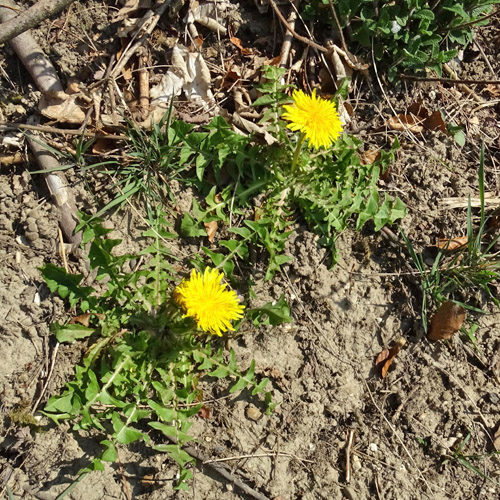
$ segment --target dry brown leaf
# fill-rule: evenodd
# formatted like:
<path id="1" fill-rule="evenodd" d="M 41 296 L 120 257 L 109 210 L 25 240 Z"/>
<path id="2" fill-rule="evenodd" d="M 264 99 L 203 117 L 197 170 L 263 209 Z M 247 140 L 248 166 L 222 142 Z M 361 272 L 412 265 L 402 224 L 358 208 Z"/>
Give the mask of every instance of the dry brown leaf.
<path id="1" fill-rule="evenodd" d="M 241 75 L 239 71 L 235 71 L 232 69 L 228 71 L 227 71 L 222 80 L 222 88 L 227 89 L 231 88 L 239 81 L 240 85 L 241 83 Z"/>
<path id="2" fill-rule="evenodd" d="M 111 140 L 103 138 L 98 138 L 94 143 L 92 147 L 92 152 L 95 154 L 105 155 L 109 153 L 117 148 L 116 141 Z"/>
<path id="3" fill-rule="evenodd" d="M 72 324 L 78 323 L 86 327 L 90 326 L 89 325 L 90 319 L 90 313 L 86 313 L 81 315 L 74 317 L 70 319 L 69 323 Z"/>
<path id="4" fill-rule="evenodd" d="M 479 126 L 480 124 L 479 118 L 477 116 L 473 116 L 468 120 L 468 124 L 471 125 Z"/>
<path id="5" fill-rule="evenodd" d="M 59 122 L 77 124 L 82 124 L 85 118 L 85 113 L 75 101 L 77 96 L 75 95 L 69 95 L 62 91 L 56 92 L 49 92 L 42 96 L 39 102 L 39 111 L 46 117 Z"/>
<path id="6" fill-rule="evenodd" d="M 451 301 L 445 301 L 439 308 L 431 320 L 430 329 L 427 337 L 431 340 L 448 340 L 461 328 L 465 320 L 466 312 L 464 308 L 457 304 Z"/>
<path id="7" fill-rule="evenodd" d="M 439 130 L 447 134 L 447 128 L 440 111 L 436 110 L 427 117 L 423 123 L 425 127 L 429 130 Z"/>
<path id="8" fill-rule="evenodd" d="M 446 238 L 438 239 L 435 246 L 442 250 L 446 250 L 451 251 L 461 247 L 467 244 L 468 240 L 467 236 L 461 236 L 454 238 Z"/>
<path id="9" fill-rule="evenodd" d="M 214 238 L 218 228 L 218 222 L 216 221 L 210 221 L 212 222 L 204 223 L 205 229 L 206 230 L 209 242 L 212 243 L 214 242 Z"/>
<path id="10" fill-rule="evenodd" d="M 498 85 L 492 84 L 488 84 L 485 86 L 485 90 L 489 92 L 493 97 L 498 97 L 500 94 L 500 86 Z"/>
<path id="11" fill-rule="evenodd" d="M 129 67 L 123 67 L 121 70 L 121 72 L 123 77 L 126 81 L 130 81 L 131 80 L 133 76 L 133 72 L 131 68 Z"/>
<path id="12" fill-rule="evenodd" d="M 409 106 L 407 110 L 407 114 L 409 115 L 413 115 L 420 118 L 425 119 L 429 116 L 430 112 L 428 110 L 424 105 L 422 100 L 420 99 Z"/>
<path id="13" fill-rule="evenodd" d="M 243 47 L 240 39 L 234 36 L 231 36 L 230 39 L 231 43 L 237 47 L 241 52 L 244 55 L 250 55 L 252 54 L 252 50 Z"/>
<path id="14" fill-rule="evenodd" d="M 265 64 L 265 65 L 272 66 L 279 66 L 280 62 L 281 62 L 281 55 L 279 55 L 275 57 L 266 61 Z"/>
<path id="15" fill-rule="evenodd" d="M 391 129 L 397 131 L 409 130 L 414 133 L 418 133 L 423 132 L 424 128 L 422 124 L 423 120 L 417 116 L 411 115 L 407 115 L 399 114 L 392 117 L 387 120 L 387 126 Z"/>
<path id="16" fill-rule="evenodd" d="M 391 348 L 382 350 L 378 355 L 375 361 L 375 365 L 381 369 L 381 377 L 384 378 L 385 377 L 390 366 L 402 347 L 406 344 L 405 338 L 401 337 L 396 340 Z"/>
<path id="17" fill-rule="evenodd" d="M 376 149 L 374 150 L 370 150 L 363 152 L 360 156 L 361 163 L 364 165 L 370 165 L 377 161 L 381 158 L 381 153 L 380 149 Z"/>
<path id="18" fill-rule="evenodd" d="M 210 408 L 208 408 L 208 407 L 204 405 L 199 409 L 198 414 L 201 418 L 208 420 L 209 418 L 210 420 L 211 413 Z"/>
<path id="19" fill-rule="evenodd" d="M 122 20 L 126 18 L 130 13 L 143 8 L 151 8 L 151 0 L 125 0 L 123 3 L 123 7 L 113 16 L 112 21 L 114 23 Z"/>
<path id="20" fill-rule="evenodd" d="M 195 38 L 194 39 L 192 45 L 193 50 L 195 50 L 199 49 L 203 46 L 204 40 L 204 38 L 202 34 L 200 34 Z"/>
<path id="21" fill-rule="evenodd" d="M 352 105 L 348 101 L 344 101 L 343 104 L 346 111 L 349 116 L 352 117 L 354 116 L 354 109 Z"/>

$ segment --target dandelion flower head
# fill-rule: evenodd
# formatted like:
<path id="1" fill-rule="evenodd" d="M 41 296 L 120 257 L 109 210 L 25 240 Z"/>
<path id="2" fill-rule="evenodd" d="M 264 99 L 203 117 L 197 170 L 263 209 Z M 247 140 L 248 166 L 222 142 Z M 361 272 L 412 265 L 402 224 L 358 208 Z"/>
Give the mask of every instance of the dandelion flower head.
<path id="1" fill-rule="evenodd" d="M 287 127 L 294 131 L 300 131 L 305 134 L 305 137 L 314 148 L 318 149 L 322 146 L 327 148 L 339 137 L 342 132 L 343 128 L 335 103 L 316 96 L 316 89 L 315 88 L 310 96 L 299 90 L 293 91 L 293 104 L 284 106 L 285 112 L 282 117 L 291 122 Z"/>
<path id="2" fill-rule="evenodd" d="M 244 307 L 240 302 L 235 292 L 231 290 L 226 290 L 228 284 L 222 283 L 224 275 L 216 269 L 206 268 L 203 274 L 193 269 L 189 279 L 182 282 L 174 291 L 174 299 L 181 306 L 185 313 L 184 317 L 190 317 L 194 318 L 199 328 L 212 334 L 220 335 L 227 330 L 234 330 L 230 321 L 242 318 Z"/>

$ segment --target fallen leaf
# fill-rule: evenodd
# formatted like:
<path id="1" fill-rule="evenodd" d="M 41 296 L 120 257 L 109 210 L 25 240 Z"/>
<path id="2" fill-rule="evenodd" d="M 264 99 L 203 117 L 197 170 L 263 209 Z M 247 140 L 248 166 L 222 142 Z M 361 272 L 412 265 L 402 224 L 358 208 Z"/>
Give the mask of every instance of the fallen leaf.
<path id="1" fill-rule="evenodd" d="M 348 101 L 344 101 L 343 103 L 346 111 L 349 116 L 352 117 L 354 116 L 354 109 L 352 105 Z"/>
<path id="2" fill-rule="evenodd" d="M 418 133 L 423 132 L 424 128 L 422 124 L 424 120 L 414 115 L 407 115 L 399 114 L 392 117 L 387 120 L 387 125 L 391 130 L 399 131 L 408 130 L 414 133 Z"/>
<path id="3" fill-rule="evenodd" d="M 241 85 L 241 76 L 238 71 L 230 70 L 228 71 L 227 71 L 222 80 L 222 88 L 227 89 L 228 89 L 232 87 L 239 81 Z"/>
<path id="4" fill-rule="evenodd" d="M 110 153 L 112 151 L 117 149 L 116 141 L 108 139 L 102 138 L 98 138 L 92 146 L 92 152 L 95 154 L 105 155 Z"/>
<path id="5" fill-rule="evenodd" d="M 114 15 L 111 22 L 115 23 L 124 19 L 131 13 L 142 8 L 151 8 L 151 0 L 125 0 L 123 3 L 123 7 Z"/>
<path id="6" fill-rule="evenodd" d="M 193 53 L 179 43 L 172 49 L 171 67 L 167 73 L 163 75 L 162 80 L 150 90 L 151 104 L 151 109 L 159 108 L 158 116 L 161 118 L 170 104 L 172 96 L 178 96 L 183 91 L 188 101 L 197 103 L 202 107 L 202 111 L 209 111 L 215 114 L 215 101 L 211 89 L 211 76 L 210 71 L 200 52 Z M 155 117 L 152 122 L 158 122 Z"/>
<path id="7" fill-rule="evenodd" d="M 69 323 L 72 324 L 78 323 L 86 327 L 90 326 L 89 325 L 90 315 L 91 317 L 90 313 L 87 313 L 74 317 L 70 319 Z"/>
<path id="8" fill-rule="evenodd" d="M 202 34 L 199 34 L 193 41 L 192 45 L 195 50 L 199 49 L 203 46 L 204 40 L 204 38 Z"/>
<path id="9" fill-rule="evenodd" d="M 241 52 L 244 55 L 251 55 L 253 51 L 244 47 L 243 47 L 240 39 L 234 36 L 231 36 L 230 39 L 231 43 L 237 47 Z"/>
<path id="10" fill-rule="evenodd" d="M 427 337 L 431 340 L 448 340 L 461 328 L 465 320 L 466 312 L 464 308 L 457 304 L 451 301 L 445 301 L 436 312 L 431 320 L 430 329 Z"/>
<path id="11" fill-rule="evenodd" d="M 85 113 L 75 101 L 77 97 L 76 95 L 69 95 L 62 91 L 56 92 L 48 92 L 44 95 L 41 98 L 38 106 L 41 113 L 46 117 L 59 122 L 78 124 L 82 124 L 85 118 Z"/>
<path id="12" fill-rule="evenodd" d="M 447 134 L 447 128 L 440 111 L 436 110 L 429 115 L 423 122 L 425 128 L 429 130 L 439 130 Z"/>
<path id="13" fill-rule="evenodd" d="M 375 365 L 381 369 L 381 377 L 384 378 L 385 377 L 390 366 L 394 359 L 397 355 L 406 342 L 404 338 L 401 337 L 396 340 L 391 348 L 382 350 L 378 355 L 375 361 Z"/>
<path id="14" fill-rule="evenodd" d="M 488 84 L 485 86 L 485 90 L 489 92 L 493 97 L 498 97 L 500 94 L 500 86 L 493 84 Z"/>
<path id="15" fill-rule="evenodd" d="M 216 221 L 210 221 L 212 222 L 204 223 L 205 229 L 206 230 L 209 242 L 212 243 L 214 242 L 214 238 L 217 231 L 218 226 L 218 222 Z"/>
<path id="16" fill-rule="evenodd" d="M 279 65 L 281 61 L 281 55 L 278 55 L 273 58 L 266 61 L 265 64 L 265 65 L 272 66 L 279 66 Z"/>
<path id="17" fill-rule="evenodd" d="M 454 238 L 448 238 L 438 239 L 435 246 L 442 250 L 452 251 L 465 245 L 469 242 L 467 236 L 461 236 Z"/>
<path id="18" fill-rule="evenodd" d="M 480 124 L 479 118 L 477 116 L 473 116 L 468 120 L 468 124 L 471 125 L 479 126 Z"/>
<path id="19" fill-rule="evenodd" d="M 420 118 L 425 119 L 429 116 L 430 113 L 427 108 L 423 105 L 423 100 L 419 100 L 410 105 L 407 110 L 407 114 L 411 115 L 415 115 L 415 116 Z"/>
<path id="20" fill-rule="evenodd" d="M 210 420 L 211 413 L 210 408 L 204 405 L 199 409 L 198 414 L 201 418 L 208 420 L 209 418 Z"/>
<path id="21" fill-rule="evenodd" d="M 381 153 L 380 149 L 373 149 L 375 150 L 370 150 L 363 152 L 360 156 L 361 163 L 364 165 L 370 165 L 377 161 L 381 158 Z"/>
<path id="22" fill-rule="evenodd" d="M 418 125 L 422 124 L 425 129 L 432 130 L 440 130 L 445 133 L 447 133 L 447 128 L 440 111 L 438 110 L 431 112 L 424 106 L 422 100 L 418 100 L 408 107 L 406 115 L 398 115 L 400 118 L 401 116 L 408 117 L 412 117 L 417 120 Z M 406 122 L 402 119 L 403 123 Z M 401 124 L 399 124 L 400 128 Z"/>

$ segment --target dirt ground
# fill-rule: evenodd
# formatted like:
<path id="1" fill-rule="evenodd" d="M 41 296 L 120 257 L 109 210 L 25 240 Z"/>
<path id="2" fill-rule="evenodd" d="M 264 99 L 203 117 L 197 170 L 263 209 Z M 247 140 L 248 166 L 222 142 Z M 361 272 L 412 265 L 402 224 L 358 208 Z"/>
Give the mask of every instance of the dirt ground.
<path id="1" fill-rule="evenodd" d="M 232 473 L 268 499 L 345 499 L 500 499 L 500 463 L 491 439 L 500 422 L 500 316 L 497 309 L 473 319 L 479 324 L 476 349 L 457 335 L 449 342 L 430 342 L 425 336 L 420 317 L 421 294 L 408 276 L 407 257 L 367 226 L 362 232 L 346 231 L 338 239 L 340 262 L 330 269 L 328 252 L 317 245 L 317 237 L 298 221 L 286 252 L 295 258 L 271 281 L 264 281 L 262 264 L 255 265 L 256 294 L 260 303 L 286 296 L 294 320 L 291 324 L 251 331 L 232 342 L 243 368 L 255 359 L 257 372 L 270 377 L 277 410 L 254 421 L 248 409 L 260 404 L 245 391 L 228 397 L 226 385 L 205 386 L 211 412 L 210 419 L 197 418 L 192 430 L 199 450 L 209 461 L 220 460 Z M 46 262 L 62 265 L 57 250 L 59 216 L 41 176 L 31 173 L 39 168 L 32 162 L 0 165 L 0 387 L 1 401 L 0 488 L 5 499 L 7 483 L 15 498 L 54 500 L 73 482 L 78 471 L 100 452 L 92 433 L 71 433 L 68 423 L 57 427 L 42 416 L 37 427 L 24 424 L 15 416 L 34 407 L 38 409 L 70 379 L 83 351 L 76 345 L 57 345 L 48 328 L 53 320 L 65 318 L 65 304 L 45 287 L 39 268 Z M 365 142 L 365 149 L 387 145 L 397 135 L 401 144 L 388 176 L 381 183 L 381 190 L 400 197 L 407 204 L 408 214 L 400 225 L 419 251 L 440 238 L 466 234 L 467 197 L 478 198 L 479 141 L 484 140 L 486 189 L 493 199 L 487 210 L 497 208 L 500 190 L 499 87 L 477 86 L 471 95 L 463 87 L 432 83 L 408 83 L 398 87 L 372 82 L 372 89 L 358 77 L 351 101 L 354 112 L 350 130 Z M 73 500 L 97 500 L 138 498 L 152 500 L 172 498 L 206 500 L 253 498 L 220 476 L 207 464 L 198 463 L 190 492 L 173 491 L 176 468 L 166 457 L 137 444 L 119 450 L 119 462 L 87 476 L 64 497 Z M 32 32 L 65 81 L 75 76 L 88 83 L 117 47 L 115 33 L 121 23 L 110 23 L 117 10 L 101 2 L 75 2 L 68 11 Z M 0 50 L 1 120 L 23 122 L 35 112 L 39 94 L 8 45 Z M 237 35 L 245 46 L 257 48 L 263 59 L 279 55 L 282 34 L 269 13 L 262 15 L 252 1 L 232 5 L 241 24 Z M 414 134 L 387 129 L 384 123 L 419 100 L 431 111 L 441 110 L 446 120 L 465 126 L 466 144 L 462 147 L 440 129 Z M 458 66 L 459 75 L 469 78 L 498 78 L 500 66 L 497 47 L 500 25 L 498 19 L 482 29 Z M 151 43 L 156 75 L 162 71 L 174 38 L 181 36 L 182 18 L 187 7 L 181 5 L 181 18 L 168 15 L 159 24 Z M 133 235 L 142 222 L 134 210 L 124 209 L 106 217 L 125 251 L 140 250 Z M 90 195 L 81 171 L 68 172 L 79 210 L 95 212 L 103 204 L 98 195 Z M 224 39 L 216 50 L 218 39 L 203 27 L 205 57 L 216 69 L 221 57 L 239 60 L 240 53 Z M 376 355 L 400 336 L 407 341 L 383 380 L 373 365 Z M 27 150 L 20 134 L 1 132 L 3 153 Z M 72 261 L 75 271 L 85 272 L 84 258 Z M 184 192 L 181 205 L 190 208 Z"/>

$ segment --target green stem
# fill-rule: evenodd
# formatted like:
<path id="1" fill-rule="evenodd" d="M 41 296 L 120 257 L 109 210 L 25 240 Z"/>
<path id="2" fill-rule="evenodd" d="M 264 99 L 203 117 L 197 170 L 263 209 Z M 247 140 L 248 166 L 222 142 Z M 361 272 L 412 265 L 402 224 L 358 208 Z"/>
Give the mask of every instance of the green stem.
<path id="1" fill-rule="evenodd" d="M 298 160 L 300 152 L 302 145 L 304 142 L 305 138 L 305 134 L 301 132 L 301 135 L 297 143 L 293 156 L 291 168 L 291 173 L 293 174 L 297 170 L 298 164 Z"/>

